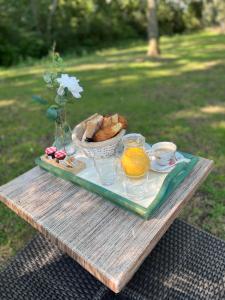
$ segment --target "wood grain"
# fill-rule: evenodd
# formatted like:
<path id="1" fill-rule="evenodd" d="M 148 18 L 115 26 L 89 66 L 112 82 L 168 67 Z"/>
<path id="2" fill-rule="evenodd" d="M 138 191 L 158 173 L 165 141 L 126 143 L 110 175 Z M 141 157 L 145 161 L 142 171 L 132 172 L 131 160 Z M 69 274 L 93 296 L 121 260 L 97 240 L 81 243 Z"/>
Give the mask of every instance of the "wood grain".
<path id="1" fill-rule="evenodd" d="M 0 200 L 55 243 L 98 279 L 115 292 L 119 292 L 131 278 L 146 257 L 151 251 L 178 214 L 184 205 L 192 196 L 198 187 L 207 176 L 213 165 L 212 161 L 201 158 L 190 175 L 168 199 L 153 218 L 147 221 L 140 218 L 115 206 L 109 202 L 105 201 L 100 197 L 77 186 L 54 176 L 37 167 L 18 177 L 0 188 Z"/>
<path id="2" fill-rule="evenodd" d="M 66 162 L 61 163 L 56 162 L 56 160 L 54 159 L 49 159 L 45 156 L 47 155 L 43 155 L 39 158 L 43 161 L 53 166 L 71 173 L 74 174 L 76 174 L 85 169 L 86 165 L 84 162 L 76 159 L 74 162 L 70 162 L 70 164 L 66 165 Z M 71 168 L 71 163 L 72 163 L 72 167 Z M 69 159 L 68 162 L 69 164 Z"/>

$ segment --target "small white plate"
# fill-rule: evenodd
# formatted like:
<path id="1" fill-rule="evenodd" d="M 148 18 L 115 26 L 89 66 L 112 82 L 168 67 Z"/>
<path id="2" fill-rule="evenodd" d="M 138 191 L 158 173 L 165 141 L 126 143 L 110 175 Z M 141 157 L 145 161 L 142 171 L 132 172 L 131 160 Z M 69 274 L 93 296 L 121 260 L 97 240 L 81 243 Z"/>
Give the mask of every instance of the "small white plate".
<path id="1" fill-rule="evenodd" d="M 151 161 L 151 170 L 156 172 L 163 173 L 168 173 L 174 169 L 175 165 L 169 166 L 165 170 L 165 166 L 161 166 L 157 163 L 155 159 L 153 158 Z M 176 151 L 175 158 L 176 156 L 176 161 L 178 161 L 184 158 L 184 157 L 181 153 L 177 152 Z"/>

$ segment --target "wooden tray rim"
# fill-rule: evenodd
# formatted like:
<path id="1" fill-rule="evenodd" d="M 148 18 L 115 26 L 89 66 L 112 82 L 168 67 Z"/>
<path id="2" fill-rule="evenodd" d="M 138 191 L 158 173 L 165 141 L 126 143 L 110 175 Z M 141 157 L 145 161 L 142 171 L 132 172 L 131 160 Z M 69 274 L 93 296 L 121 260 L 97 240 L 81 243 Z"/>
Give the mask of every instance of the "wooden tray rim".
<path id="1" fill-rule="evenodd" d="M 146 208 L 122 196 L 111 191 L 104 187 L 98 185 L 85 179 L 75 175 L 70 172 L 56 167 L 44 161 L 39 157 L 35 159 L 35 163 L 42 168 L 56 176 L 66 180 L 68 180 L 90 191 L 95 193 L 109 201 L 124 209 L 128 210 L 140 216 L 145 219 L 149 219 L 156 211 L 176 189 L 191 172 L 194 167 L 197 163 L 200 158 L 187 153 L 180 152 L 186 158 L 190 159 L 190 163 L 181 163 L 176 166 L 167 176 L 163 183 L 161 188 L 156 197 L 150 205 Z"/>

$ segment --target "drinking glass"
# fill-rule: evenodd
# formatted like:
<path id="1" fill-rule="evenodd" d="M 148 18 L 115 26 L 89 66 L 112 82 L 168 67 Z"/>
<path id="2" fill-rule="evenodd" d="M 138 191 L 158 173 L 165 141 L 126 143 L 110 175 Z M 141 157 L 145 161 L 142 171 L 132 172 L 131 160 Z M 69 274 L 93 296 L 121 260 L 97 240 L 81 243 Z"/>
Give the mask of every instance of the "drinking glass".
<path id="1" fill-rule="evenodd" d="M 116 157 L 114 156 L 106 157 L 98 156 L 93 158 L 95 167 L 99 178 L 102 185 L 108 186 L 113 184 L 115 182 L 116 178 Z"/>
<path id="2" fill-rule="evenodd" d="M 127 176 L 122 166 L 121 161 L 121 157 L 119 158 L 118 156 L 116 166 L 117 179 L 116 183 L 120 185 L 120 189 L 127 195 L 127 197 L 137 200 L 141 202 L 142 199 L 144 199 L 152 194 L 152 191 L 151 186 L 152 180 L 149 172 L 148 172 L 143 176 L 138 178 L 132 177 Z"/>
<path id="3" fill-rule="evenodd" d="M 149 172 L 142 177 L 140 178 L 134 178 L 126 176 L 124 176 L 124 186 L 127 196 L 134 198 L 139 201 L 140 201 L 145 198 L 151 194 L 151 181 L 149 177 Z"/>

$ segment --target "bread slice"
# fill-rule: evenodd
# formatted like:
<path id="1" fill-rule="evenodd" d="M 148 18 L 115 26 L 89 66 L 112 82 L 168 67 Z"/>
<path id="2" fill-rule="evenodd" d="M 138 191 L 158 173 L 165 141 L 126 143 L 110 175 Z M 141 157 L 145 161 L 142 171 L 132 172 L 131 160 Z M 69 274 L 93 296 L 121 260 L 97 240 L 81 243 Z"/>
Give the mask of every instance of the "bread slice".
<path id="1" fill-rule="evenodd" d="M 99 142 L 107 140 L 113 137 L 117 134 L 119 133 L 122 128 L 122 123 L 118 123 L 110 127 L 104 128 L 101 129 L 96 132 L 93 138 L 93 139 L 95 142 Z"/>
<path id="2" fill-rule="evenodd" d="M 122 128 L 125 129 L 127 128 L 128 124 L 127 120 L 124 116 L 120 115 L 118 117 L 118 122 L 122 124 Z"/>
<path id="3" fill-rule="evenodd" d="M 102 124 L 103 120 L 103 116 L 102 115 L 98 115 L 86 122 L 86 128 L 82 138 L 82 141 L 90 140 L 92 139 L 94 134 L 98 131 Z"/>

